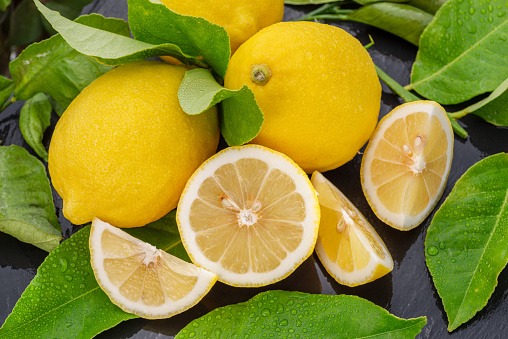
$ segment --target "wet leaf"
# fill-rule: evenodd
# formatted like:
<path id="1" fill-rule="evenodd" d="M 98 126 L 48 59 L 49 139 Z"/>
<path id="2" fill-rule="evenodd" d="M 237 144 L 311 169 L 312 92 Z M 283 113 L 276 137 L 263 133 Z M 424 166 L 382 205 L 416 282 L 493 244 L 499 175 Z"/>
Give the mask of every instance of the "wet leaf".
<path id="1" fill-rule="evenodd" d="M 40 93 L 26 101 L 20 113 L 19 126 L 25 140 L 34 150 L 39 156 L 47 162 L 48 160 L 48 154 L 42 142 L 44 132 L 48 126 L 49 128 L 52 109 L 51 103 L 45 94 Z"/>
<path id="2" fill-rule="evenodd" d="M 451 193 L 435 215 L 428 229 L 425 244 L 426 262 L 447 315 L 449 323 L 448 330 L 452 331 L 469 320 L 486 305 L 496 286 L 498 276 L 508 262 L 507 242 L 508 238 L 508 153 L 501 153 L 484 159 L 471 167 L 457 182 Z"/>
<path id="3" fill-rule="evenodd" d="M 14 84 L 12 80 L 4 77 L 0 75 L 0 107 L 3 107 L 6 103 L 12 93 L 14 88 Z"/>
<path id="4" fill-rule="evenodd" d="M 62 238 L 60 227 L 55 212 L 51 189 L 45 168 L 41 162 L 21 147 L 13 145 L 14 146 L 0 146 L 0 231 L 8 234 L 24 242 L 31 244 L 49 252 L 56 248 Z"/>
<path id="5" fill-rule="evenodd" d="M 246 302 L 227 306 L 216 309 L 204 316 L 193 321 L 180 331 L 175 338 L 179 339 L 197 337 L 206 332 L 209 338 L 237 338 L 244 337 L 263 338 L 276 332 L 278 337 L 326 338 L 339 337 L 344 338 L 414 338 L 426 324 L 426 317 L 405 320 L 392 315 L 382 308 L 357 296 L 308 294 L 299 292 L 277 291 L 262 292 Z"/>
<path id="6" fill-rule="evenodd" d="M 412 70 L 411 85 L 406 89 L 413 89 L 425 97 L 443 104 L 454 104 L 463 102 L 483 93 L 492 91 L 500 85 L 508 76 L 508 64 L 505 59 L 508 54 L 508 20 L 506 0 L 473 0 L 469 1 L 457 0 L 448 0 L 436 14 L 435 18 L 427 27 L 422 34 L 420 41 L 420 47 Z"/>

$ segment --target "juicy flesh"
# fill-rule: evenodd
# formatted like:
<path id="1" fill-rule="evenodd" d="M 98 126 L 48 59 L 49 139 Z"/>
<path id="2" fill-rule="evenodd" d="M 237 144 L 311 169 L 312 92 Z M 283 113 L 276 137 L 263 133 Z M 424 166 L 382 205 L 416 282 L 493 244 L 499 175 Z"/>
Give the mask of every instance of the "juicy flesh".
<path id="1" fill-rule="evenodd" d="M 190 224 L 196 235 L 197 245 L 205 256 L 213 262 L 217 262 L 224 268 L 235 273 L 241 274 L 250 272 L 261 273 L 273 270 L 292 252 L 299 246 L 303 236 L 303 222 L 306 217 L 304 198 L 296 191 L 295 183 L 292 178 L 278 169 L 270 169 L 266 162 L 252 158 L 245 158 L 232 163 L 226 164 L 219 168 L 203 182 L 198 192 L 198 197 L 191 206 Z"/>
<path id="2" fill-rule="evenodd" d="M 388 210 L 394 213 L 412 216 L 420 214 L 437 195 L 446 167 L 448 142 L 444 131 L 438 118 L 434 116 L 430 117 L 427 113 L 417 112 L 395 121 L 385 132 L 382 139 L 376 147 L 371 167 L 372 183 L 376 188 L 379 199 Z"/>
<path id="3" fill-rule="evenodd" d="M 326 182 L 313 183 L 319 195 L 319 201 L 321 208 L 321 219 L 318 238 L 330 260 L 338 265 L 344 272 L 352 272 L 356 270 L 361 270 L 369 264 L 372 252 L 383 261 L 387 257 L 380 242 L 367 225 L 364 220 L 354 207 Z"/>
<path id="4" fill-rule="evenodd" d="M 124 297 L 133 302 L 140 302 L 148 306 L 159 306 L 169 301 L 175 301 L 183 298 L 192 290 L 197 281 L 198 269 L 192 265 L 168 254 L 150 245 L 139 245 L 105 230 L 101 238 L 101 244 L 104 257 L 104 269 L 110 282 L 117 288 Z"/>

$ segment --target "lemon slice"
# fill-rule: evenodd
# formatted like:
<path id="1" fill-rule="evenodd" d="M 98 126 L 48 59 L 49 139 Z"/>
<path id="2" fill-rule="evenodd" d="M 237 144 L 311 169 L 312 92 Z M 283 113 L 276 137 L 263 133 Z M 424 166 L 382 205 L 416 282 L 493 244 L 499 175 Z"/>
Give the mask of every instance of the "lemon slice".
<path id="1" fill-rule="evenodd" d="M 321 262 L 329 274 L 339 283 L 351 287 L 364 284 L 380 278 L 393 270 L 393 260 L 383 241 L 365 218 L 343 193 L 320 173 L 316 171 L 312 176 L 311 180 L 317 192 L 321 211 L 321 219 L 318 238 L 316 245 L 316 252 Z"/>
<path id="2" fill-rule="evenodd" d="M 216 275 L 186 262 L 134 237 L 111 225 L 95 218 L 92 223 L 89 243 L 91 256 L 91 263 L 97 282 L 113 303 L 126 312 L 135 314 L 141 317 L 151 319 L 167 318 L 184 311 L 198 303 L 208 292 L 216 281 Z"/>
<path id="3" fill-rule="evenodd" d="M 369 143 L 363 156 L 361 167 L 362 188 L 369 203 L 375 213 L 382 221 L 399 230 L 409 230 L 419 225 L 430 213 L 442 195 L 451 166 L 453 150 L 453 133 L 451 125 L 444 109 L 437 103 L 430 101 L 418 101 L 404 104 L 397 107 L 380 121 Z"/>
<path id="4" fill-rule="evenodd" d="M 180 200 L 177 212 L 177 220 L 183 243 L 190 257 L 195 264 L 217 274 L 219 280 L 232 286 L 263 286 L 283 279 L 296 269 L 312 252 L 316 241 L 319 224 L 320 211 L 316 195 L 311 183 L 303 170 L 285 155 L 259 145 L 248 145 L 239 147 L 230 147 L 218 153 L 202 164 L 189 180 Z"/>

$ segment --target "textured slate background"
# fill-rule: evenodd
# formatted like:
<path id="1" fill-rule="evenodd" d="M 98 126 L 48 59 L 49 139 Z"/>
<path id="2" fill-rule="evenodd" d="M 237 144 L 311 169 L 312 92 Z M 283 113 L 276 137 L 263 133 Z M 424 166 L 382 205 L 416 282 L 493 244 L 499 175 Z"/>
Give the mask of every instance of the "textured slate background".
<path id="1" fill-rule="evenodd" d="M 508 271 L 504 269 L 499 278 L 499 283 L 486 307 L 471 320 L 450 334 L 446 330 L 447 326 L 446 315 L 425 264 L 424 245 L 426 231 L 433 214 L 420 226 L 410 232 L 401 232 L 393 229 L 378 220 L 367 203 L 361 189 L 360 174 L 361 153 L 350 162 L 338 169 L 324 173 L 328 178 L 342 190 L 374 226 L 385 242 L 393 257 L 395 264 L 393 272 L 376 281 L 360 287 L 350 288 L 340 285 L 326 273 L 314 254 L 289 277 L 279 283 L 263 288 L 234 288 L 218 282 L 206 297 L 195 307 L 170 319 L 152 321 L 141 319 L 128 321 L 99 335 L 98 338 L 171 338 L 191 320 L 205 314 L 214 308 L 247 300 L 258 293 L 270 289 L 296 290 L 311 293 L 336 294 L 353 294 L 365 298 L 386 309 L 395 315 L 405 318 L 427 316 L 428 322 L 418 338 L 506 338 L 508 325 Z M 37 268 L 45 258 L 46 252 L 18 241 L 10 236 L 0 233 L 0 324 L 3 323 L 23 291 L 34 276 Z M 452 168 L 441 203 L 451 190 L 456 181 L 471 165 L 492 154 L 508 151 L 508 129 L 495 127 L 474 116 L 460 120 L 470 135 L 466 140 L 455 137 L 454 154 Z M 418 49 L 405 41 L 382 31 L 359 23 L 326 22 L 341 27 L 360 40 L 365 46 L 369 41 L 370 34 L 376 43 L 369 50 L 372 60 L 402 85 L 409 83 L 411 68 Z M 0 138 L 2 146 L 14 144 L 29 148 L 23 139 L 17 123 L 22 103 L 14 103 L 0 115 Z M 127 0 L 96 0 L 84 9 L 84 13 L 97 12 L 109 17 L 127 18 Z M 380 118 L 402 102 L 384 83 Z M 66 239 L 79 229 L 64 218 L 61 212 L 61 199 L 54 193 L 59 218 Z M 290 21 L 315 8 L 311 6 L 286 6 L 284 21 Z M 48 147 L 50 139 L 49 135 L 44 139 Z"/>

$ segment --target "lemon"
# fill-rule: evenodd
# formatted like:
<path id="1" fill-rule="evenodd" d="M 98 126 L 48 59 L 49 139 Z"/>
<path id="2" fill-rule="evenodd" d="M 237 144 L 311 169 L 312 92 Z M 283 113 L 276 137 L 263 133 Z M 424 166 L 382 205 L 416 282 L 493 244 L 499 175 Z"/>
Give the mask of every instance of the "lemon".
<path id="1" fill-rule="evenodd" d="M 193 0 L 189 1 L 175 0 L 160 0 L 170 9 L 180 14 L 201 17 L 213 23 L 224 27 L 230 38 L 231 51 L 234 53 L 240 45 L 261 29 L 268 26 L 281 21 L 283 17 L 284 9 L 284 4 L 283 0 L 201 0 L 197 1 Z"/>
<path id="2" fill-rule="evenodd" d="M 318 238 L 316 245 L 316 252 L 320 260 L 327 271 L 338 283 L 352 287 L 364 284 L 375 280 L 392 271 L 394 266 L 392 258 L 384 243 L 375 230 L 360 212 L 347 198 L 344 194 L 320 173 L 316 171 L 312 176 L 311 180 L 318 194 L 321 211 L 321 219 Z"/>
<path id="3" fill-rule="evenodd" d="M 177 221 L 183 243 L 190 257 L 195 264 L 218 275 L 218 280 L 233 286 L 263 286 L 283 279 L 296 269 L 313 251 L 318 232 L 320 211 L 315 192 L 307 176 L 291 159 L 280 153 L 258 145 L 248 145 L 228 148 L 218 153 L 202 164 L 189 180 L 182 195 L 177 212 Z"/>
<path id="4" fill-rule="evenodd" d="M 49 170 L 54 187 L 63 199 L 63 213 L 73 224 L 82 224 L 90 221 L 95 217 L 120 227 L 136 227 L 157 220 L 176 207 L 180 195 L 188 179 L 196 168 L 216 151 L 219 139 L 218 114 L 216 107 L 203 114 L 192 116 L 185 114 L 181 108 L 177 96 L 178 88 L 186 70 L 183 66 L 176 66 L 154 61 L 143 61 L 123 65 L 98 78 L 78 95 L 63 114 L 56 126 L 49 149 Z"/>
<path id="5" fill-rule="evenodd" d="M 361 168 L 362 188 L 369 203 L 376 215 L 387 224 L 399 230 L 409 230 L 419 225 L 429 214 L 436 205 L 442 194 L 450 171 L 453 153 L 453 133 L 451 125 L 444 109 L 437 103 L 430 101 L 418 101 L 404 104 L 397 107 L 381 120 L 365 151 L 362 161 Z"/>
<path id="6" fill-rule="evenodd" d="M 376 125 L 380 108 L 381 88 L 372 60 L 359 41 L 343 30 L 334 26 L 310 22 L 282 22 L 263 29 L 243 44 L 231 58 L 225 78 L 225 87 L 232 89 L 240 89 L 245 83 L 254 92 L 256 100 L 264 113 L 265 119 L 259 134 L 252 142 L 274 149 L 287 155 L 303 168 L 308 174 L 316 170 L 323 172 L 340 166 L 353 158 L 370 137 Z"/>
<path id="7" fill-rule="evenodd" d="M 186 262 L 132 236 L 121 230 L 96 218 L 92 222 L 89 242 L 91 258 L 91 264 L 98 284 L 111 300 L 115 304 L 126 312 L 135 314 L 141 317 L 151 319 L 166 318 L 182 312 L 198 303 L 209 291 L 216 281 L 216 275 Z"/>

